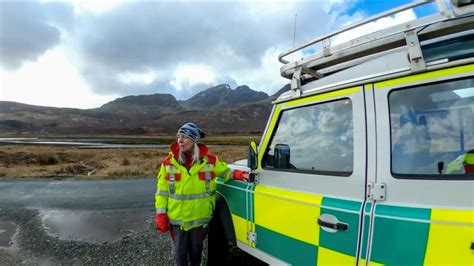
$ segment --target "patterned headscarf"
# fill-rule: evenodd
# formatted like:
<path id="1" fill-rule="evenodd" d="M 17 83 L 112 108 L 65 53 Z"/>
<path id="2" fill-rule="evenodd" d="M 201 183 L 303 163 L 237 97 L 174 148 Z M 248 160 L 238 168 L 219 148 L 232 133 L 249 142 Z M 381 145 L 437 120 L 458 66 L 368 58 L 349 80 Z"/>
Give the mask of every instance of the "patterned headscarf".
<path id="1" fill-rule="evenodd" d="M 177 133 L 177 135 L 184 135 L 189 138 L 193 140 L 195 143 L 199 143 L 202 137 L 203 139 L 205 136 L 204 132 L 194 123 L 192 122 L 188 122 L 190 123 L 185 123 L 184 125 L 180 127 Z"/>

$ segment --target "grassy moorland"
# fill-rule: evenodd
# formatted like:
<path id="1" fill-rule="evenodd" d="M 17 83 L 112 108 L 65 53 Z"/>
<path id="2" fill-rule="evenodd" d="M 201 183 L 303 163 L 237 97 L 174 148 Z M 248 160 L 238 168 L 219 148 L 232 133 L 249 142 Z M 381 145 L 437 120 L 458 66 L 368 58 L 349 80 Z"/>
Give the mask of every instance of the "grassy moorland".
<path id="1" fill-rule="evenodd" d="M 103 179 L 147 177 L 155 176 L 162 160 L 169 153 L 168 148 L 84 148 L 65 146 L 35 145 L 31 144 L 25 145 L 13 144 L 9 145 L 0 145 L 0 177 L 19 178 L 54 178 Z M 258 140 L 258 137 L 226 136 L 218 136 L 207 139 L 205 143 L 213 145 L 220 144 L 225 146 L 214 146 L 210 149 L 223 161 L 233 162 L 247 157 L 247 143 L 251 140 Z M 174 137 L 165 137 L 163 142 L 148 141 L 148 143 L 169 143 L 173 141 Z M 143 138 L 133 143 L 146 143 Z M 119 142 L 117 138 L 117 143 L 132 143 L 128 141 Z"/>

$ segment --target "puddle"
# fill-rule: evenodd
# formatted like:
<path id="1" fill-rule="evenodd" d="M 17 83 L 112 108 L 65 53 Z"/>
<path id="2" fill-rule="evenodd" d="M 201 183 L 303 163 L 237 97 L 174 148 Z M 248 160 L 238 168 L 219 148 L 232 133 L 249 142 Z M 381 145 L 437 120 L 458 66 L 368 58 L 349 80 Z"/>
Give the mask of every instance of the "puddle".
<path id="1" fill-rule="evenodd" d="M 10 221 L 0 221 L 0 249 L 9 249 L 14 247 L 15 243 L 15 234 L 16 236 L 18 230 L 18 226 L 14 223 Z"/>
<path id="2" fill-rule="evenodd" d="M 52 236 L 65 240 L 78 240 L 93 243 L 101 243 L 114 241 L 130 235 L 147 225 L 146 220 L 150 218 L 153 213 L 149 211 L 132 211 L 110 212 L 73 211 L 49 210 L 47 211 L 41 211 L 41 217 L 45 231 Z"/>

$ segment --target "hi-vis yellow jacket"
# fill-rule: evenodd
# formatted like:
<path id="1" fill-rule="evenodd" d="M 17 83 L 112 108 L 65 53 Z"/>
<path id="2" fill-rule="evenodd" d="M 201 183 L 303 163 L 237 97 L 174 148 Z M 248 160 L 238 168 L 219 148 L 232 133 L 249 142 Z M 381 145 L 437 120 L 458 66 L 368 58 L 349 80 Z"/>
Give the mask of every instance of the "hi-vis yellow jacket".
<path id="1" fill-rule="evenodd" d="M 188 230 L 192 228 L 207 224 L 210 220 L 215 206 L 215 193 L 217 186 L 216 177 L 221 177 L 225 181 L 229 180 L 232 175 L 232 170 L 227 168 L 227 164 L 218 160 L 218 158 L 208 150 L 207 146 L 203 144 L 198 144 L 200 151 L 200 160 L 192 165 L 189 170 L 178 162 L 179 148 L 176 142 L 170 146 L 171 152 L 164 160 L 161 166 L 158 174 L 157 191 L 155 195 L 155 205 L 157 213 L 167 213 L 171 225 L 180 225 L 183 230 Z"/>

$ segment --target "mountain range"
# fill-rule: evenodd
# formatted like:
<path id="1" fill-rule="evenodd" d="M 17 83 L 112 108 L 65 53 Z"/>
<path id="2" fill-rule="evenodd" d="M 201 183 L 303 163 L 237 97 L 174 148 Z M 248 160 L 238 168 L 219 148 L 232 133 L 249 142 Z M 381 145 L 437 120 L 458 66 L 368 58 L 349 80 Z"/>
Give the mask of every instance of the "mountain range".
<path id="1" fill-rule="evenodd" d="M 221 84 L 202 91 L 187 100 L 182 101 L 178 100 L 171 94 L 160 94 L 129 96 L 119 98 L 105 104 L 99 108 L 89 109 L 62 108 L 38 106 L 6 101 L 0 101 L 0 134 L 94 134 L 110 134 L 129 135 L 142 134 L 146 135 L 161 134 L 174 134 L 179 126 L 188 121 L 194 121 L 208 133 L 261 133 L 264 129 L 272 107 L 271 102 L 277 98 L 280 94 L 289 89 L 289 85 L 286 85 L 277 92 L 270 96 L 266 93 L 253 90 L 247 86 L 239 86 L 232 90 L 228 84 Z"/>

